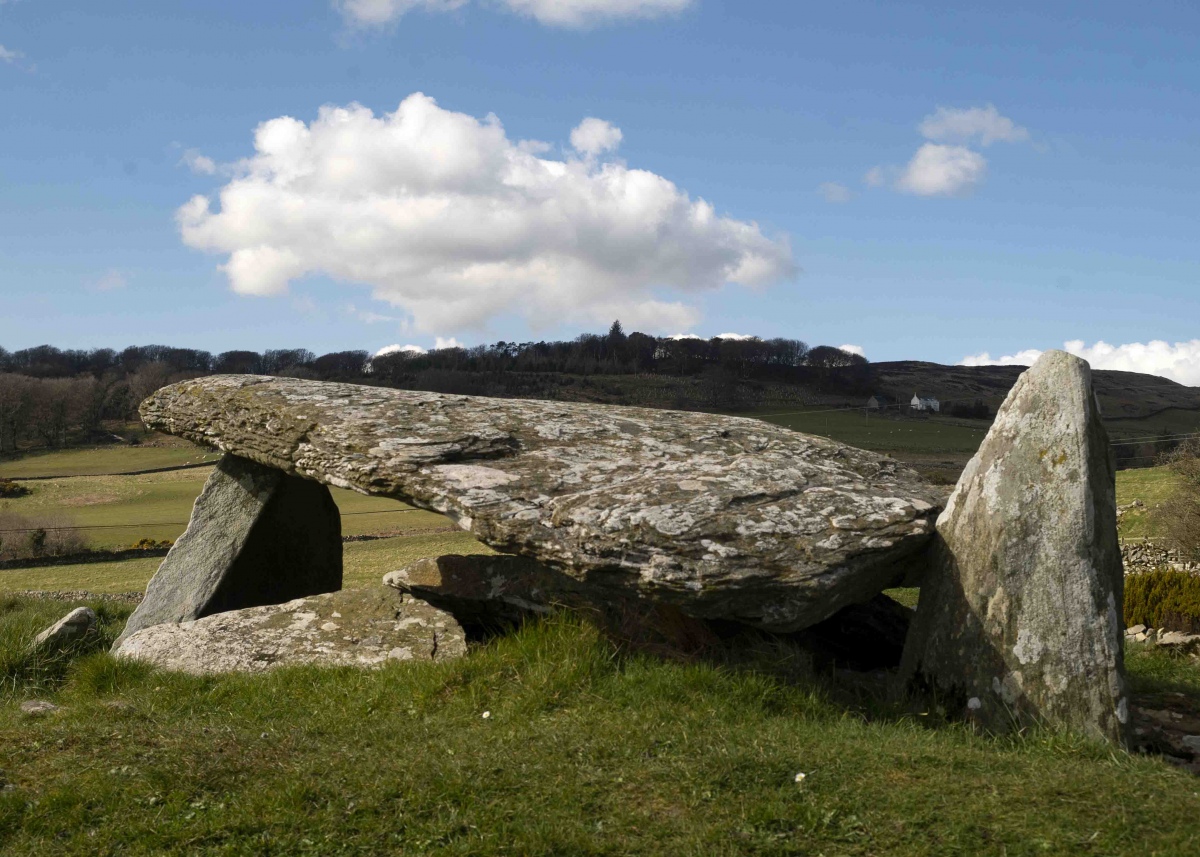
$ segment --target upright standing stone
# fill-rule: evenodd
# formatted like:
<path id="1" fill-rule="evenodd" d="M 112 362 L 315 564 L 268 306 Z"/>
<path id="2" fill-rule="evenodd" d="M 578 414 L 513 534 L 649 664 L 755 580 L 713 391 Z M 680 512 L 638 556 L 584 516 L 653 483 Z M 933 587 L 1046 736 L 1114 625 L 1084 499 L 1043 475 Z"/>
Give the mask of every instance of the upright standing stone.
<path id="1" fill-rule="evenodd" d="M 114 652 L 126 637 L 146 627 L 164 623 L 176 623 L 236 609 L 280 603 L 297 598 L 340 590 L 343 575 L 340 515 L 327 487 L 317 482 L 293 476 L 229 454 L 220 461 L 196 502 L 189 525 L 148 585 L 146 595 L 114 645 Z"/>
<path id="2" fill-rule="evenodd" d="M 1129 715 L 1124 678 L 1121 617 L 1123 574 L 1116 529 L 1114 461 L 1093 393 L 1089 364 L 1066 353 L 1051 350 L 1022 375 L 1007 398 L 981 448 L 968 465 L 936 526 L 939 538 L 931 549 L 937 561 L 923 585 L 916 618 L 906 644 L 901 673 L 914 687 L 932 691 L 981 725 L 996 731 L 1033 723 L 1062 727 L 1126 745 Z"/>

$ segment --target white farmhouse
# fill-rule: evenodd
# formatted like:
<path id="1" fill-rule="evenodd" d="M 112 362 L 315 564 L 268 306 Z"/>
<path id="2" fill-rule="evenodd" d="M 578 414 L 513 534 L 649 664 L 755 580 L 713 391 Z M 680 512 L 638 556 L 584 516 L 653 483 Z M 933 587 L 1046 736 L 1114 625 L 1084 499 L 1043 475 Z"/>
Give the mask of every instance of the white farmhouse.
<path id="1" fill-rule="evenodd" d="M 940 412 L 940 404 L 939 400 L 933 397 L 920 397 L 915 392 L 909 404 L 911 409 L 917 411 Z"/>

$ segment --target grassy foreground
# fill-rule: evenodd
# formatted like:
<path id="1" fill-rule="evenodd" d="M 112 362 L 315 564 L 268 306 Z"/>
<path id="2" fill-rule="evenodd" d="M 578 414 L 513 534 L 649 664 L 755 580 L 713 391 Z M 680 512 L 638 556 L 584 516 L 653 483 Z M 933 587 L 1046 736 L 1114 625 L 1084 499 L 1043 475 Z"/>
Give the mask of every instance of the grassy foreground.
<path id="1" fill-rule="evenodd" d="M 50 678 L 27 675 L 7 684 L 0 702 L 0 851 L 6 854 L 178 854 L 715 855 L 1191 854 L 1200 851 L 1197 780 L 1154 759 L 1114 754 L 1101 746 L 1049 733 L 999 740 L 838 694 L 806 672 L 796 652 L 763 653 L 759 670 L 622 655 L 586 625 L 561 617 L 491 641 L 457 663 L 396 665 L 375 672 L 296 668 L 256 677 L 194 678 L 115 661 L 105 654 L 82 655 Z M 1130 661 L 1137 682 L 1200 695 L 1197 669 L 1140 651 Z M 0 605 L 0 651 L 21 645 L 21 632 L 63 608 L 10 598 Z M 20 713 L 16 702 L 35 693 L 63 707 L 38 719 Z"/>

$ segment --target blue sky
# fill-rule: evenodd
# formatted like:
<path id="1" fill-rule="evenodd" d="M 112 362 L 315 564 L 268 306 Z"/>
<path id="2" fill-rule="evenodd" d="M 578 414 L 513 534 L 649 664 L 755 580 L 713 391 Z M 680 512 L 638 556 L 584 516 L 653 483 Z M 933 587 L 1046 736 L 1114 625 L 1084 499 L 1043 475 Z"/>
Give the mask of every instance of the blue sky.
<path id="1" fill-rule="evenodd" d="M 1190 2 L 833 3 L 690 0 L 358 0 L 279 3 L 0 1 L 0 290 L 0 344 L 11 350 L 45 342 L 71 348 L 159 342 L 210 349 L 307 347 L 317 351 L 571 336 L 616 317 L 646 332 L 791 336 L 813 343 L 856 344 L 873 360 L 1003 358 L 1072 341 L 1098 365 L 1145 369 L 1200 385 L 1200 243 L 1197 239 L 1200 133 L 1200 7 Z"/>

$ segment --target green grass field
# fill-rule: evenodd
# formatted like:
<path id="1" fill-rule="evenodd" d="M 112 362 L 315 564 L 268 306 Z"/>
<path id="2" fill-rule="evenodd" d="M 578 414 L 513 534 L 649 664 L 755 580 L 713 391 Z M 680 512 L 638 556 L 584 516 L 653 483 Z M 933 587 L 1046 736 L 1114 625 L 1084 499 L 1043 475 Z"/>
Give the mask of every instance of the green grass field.
<path id="1" fill-rule="evenodd" d="M 486 643 L 455 663 L 393 665 L 381 670 L 291 668 L 264 675 L 196 678 L 84 653 L 43 664 L 22 655 L 27 639 L 65 605 L 0 598 L 0 852 L 17 855 L 298 854 L 513 855 L 1092 855 L 1180 855 L 1200 852 L 1200 793 L 1194 777 L 1155 758 L 1129 756 L 1068 736 L 1039 731 L 997 739 L 835 684 L 807 669 L 802 652 L 775 649 L 734 665 L 718 659 L 683 663 L 621 653 L 588 626 L 568 617 L 538 623 Z M 1135 646 L 1128 658 L 1135 691 L 1200 698 L 1200 669 Z M 35 720 L 20 713 L 16 702 L 34 695 L 54 701 L 61 711 Z M 104 608 L 102 648 L 120 629 L 122 608 Z"/>
<path id="2" fill-rule="evenodd" d="M 77 476 L 91 476 L 111 473 L 115 474 L 217 461 L 221 454 L 190 445 L 174 446 L 162 447 L 140 446 L 109 446 L 91 449 L 79 449 L 31 454 L 18 459 L 0 461 L 0 478 L 27 479 L 34 477 Z"/>
<path id="3" fill-rule="evenodd" d="M 1135 500 L 1140 500 L 1145 504 L 1144 508 L 1127 510 L 1123 516 L 1120 526 L 1120 536 L 1132 539 L 1155 538 L 1161 535 L 1161 526 L 1154 518 L 1153 509 L 1168 497 L 1178 484 L 1176 477 L 1165 467 L 1148 468 L 1119 471 L 1117 477 L 1117 506 L 1130 504 Z"/>
<path id="4" fill-rule="evenodd" d="M 908 454 L 929 455 L 970 456 L 975 452 L 987 432 L 988 422 L 939 417 L 924 419 L 909 419 L 868 414 L 861 410 L 832 412 L 827 409 L 814 409 L 810 412 L 771 414 L 744 414 L 801 432 L 829 437 L 852 446 L 892 454 L 902 459 Z"/>
<path id="5" fill-rule="evenodd" d="M 744 855 L 1084 855 L 1200 853 L 1200 791 L 1194 778 L 1156 758 L 1129 756 L 1073 737 L 1036 731 L 1018 737 L 992 738 L 891 701 L 874 685 L 845 686 L 811 670 L 806 653 L 783 644 L 731 661 L 718 654 L 692 662 L 663 661 L 618 650 L 591 627 L 569 616 L 538 623 L 474 648 L 467 658 L 452 663 L 394 665 L 378 671 L 299 668 L 258 676 L 188 677 L 115 660 L 103 652 L 133 607 L 100 601 L 103 634 L 92 647 L 43 662 L 25 654 L 29 639 L 72 605 L 2 594 L 35 589 L 110 593 L 142 590 L 162 559 L 0 570 L 0 854 L 83 854 Z M 206 470 L 132 477 L 74 477 L 34 484 L 35 493 L 8 504 L 93 522 L 138 520 L 185 521 Z M 383 574 L 421 556 L 489 551 L 465 532 L 445 531 L 446 519 L 426 512 L 396 513 L 401 503 L 334 492 L 355 532 L 400 530 L 396 537 L 344 544 L 346 586 L 376 585 Z M 1133 646 L 1127 661 L 1137 699 L 1171 698 L 1200 707 L 1200 666 Z M 1165 472 L 1126 471 L 1119 474 L 1119 498 L 1151 501 L 1169 488 Z M 36 696 L 60 704 L 61 711 L 37 720 L 19 713 L 18 702 Z M 889 593 L 910 606 L 919 593 L 909 588 Z"/>

